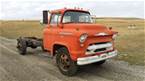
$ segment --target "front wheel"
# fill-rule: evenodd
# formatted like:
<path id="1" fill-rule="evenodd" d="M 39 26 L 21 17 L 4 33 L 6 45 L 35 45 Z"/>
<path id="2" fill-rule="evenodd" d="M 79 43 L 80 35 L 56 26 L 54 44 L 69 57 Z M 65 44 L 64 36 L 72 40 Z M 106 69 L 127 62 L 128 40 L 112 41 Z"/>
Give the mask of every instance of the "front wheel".
<path id="1" fill-rule="evenodd" d="M 72 76 L 76 74 L 77 70 L 77 66 L 76 62 L 75 62 L 71 59 L 68 51 L 67 48 L 63 47 L 57 50 L 58 51 L 56 57 L 56 62 L 59 69 L 61 73 L 68 76 Z"/>

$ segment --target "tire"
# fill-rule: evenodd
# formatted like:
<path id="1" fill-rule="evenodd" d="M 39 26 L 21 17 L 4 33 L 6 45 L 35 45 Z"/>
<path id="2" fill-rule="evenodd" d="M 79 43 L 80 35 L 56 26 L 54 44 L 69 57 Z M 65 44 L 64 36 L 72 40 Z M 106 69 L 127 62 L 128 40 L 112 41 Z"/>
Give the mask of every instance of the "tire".
<path id="1" fill-rule="evenodd" d="M 63 47 L 60 48 L 56 51 L 58 51 L 56 57 L 56 62 L 57 66 L 62 74 L 66 75 L 67 76 L 72 76 L 76 74 L 78 68 L 76 62 L 71 59 L 68 51 L 67 48 Z"/>
<path id="2" fill-rule="evenodd" d="M 96 65 L 101 65 L 105 63 L 106 61 L 107 60 L 104 60 L 94 63 Z"/>
<path id="3" fill-rule="evenodd" d="M 17 46 L 18 50 L 21 55 L 26 55 L 27 48 L 26 41 L 24 40 L 19 40 L 17 44 Z"/>

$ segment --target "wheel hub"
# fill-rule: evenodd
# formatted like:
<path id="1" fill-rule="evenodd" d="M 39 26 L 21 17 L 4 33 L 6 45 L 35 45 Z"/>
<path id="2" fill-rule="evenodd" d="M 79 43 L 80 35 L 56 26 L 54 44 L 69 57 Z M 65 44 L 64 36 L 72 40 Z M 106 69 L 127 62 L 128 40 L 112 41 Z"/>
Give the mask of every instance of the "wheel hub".
<path id="1" fill-rule="evenodd" d="M 63 54 L 60 56 L 60 68 L 65 71 L 67 71 L 70 67 L 70 60 L 69 60 L 67 55 Z"/>

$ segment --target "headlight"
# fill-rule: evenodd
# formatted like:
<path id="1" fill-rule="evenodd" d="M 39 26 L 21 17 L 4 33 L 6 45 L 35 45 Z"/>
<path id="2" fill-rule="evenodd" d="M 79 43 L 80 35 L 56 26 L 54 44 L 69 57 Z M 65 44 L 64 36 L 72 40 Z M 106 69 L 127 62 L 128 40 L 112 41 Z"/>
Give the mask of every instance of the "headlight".
<path id="1" fill-rule="evenodd" d="M 117 36 L 117 34 L 113 34 L 112 39 L 115 39 Z"/>
<path id="2" fill-rule="evenodd" d="M 86 38 L 87 40 L 88 34 L 84 33 L 86 34 L 83 34 L 81 35 L 79 40 L 81 44 L 82 43 L 85 42 Z"/>

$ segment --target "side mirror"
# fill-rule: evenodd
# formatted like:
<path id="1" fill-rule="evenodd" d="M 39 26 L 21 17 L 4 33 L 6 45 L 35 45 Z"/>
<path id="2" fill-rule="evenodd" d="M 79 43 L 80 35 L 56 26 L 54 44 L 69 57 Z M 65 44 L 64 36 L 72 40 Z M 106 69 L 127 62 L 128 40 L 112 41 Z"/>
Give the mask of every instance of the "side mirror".
<path id="1" fill-rule="evenodd" d="M 44 10 L 43 13 L 43 21 L 40 21 L 44 24 L 48 24 L 48 10 Z"/>

